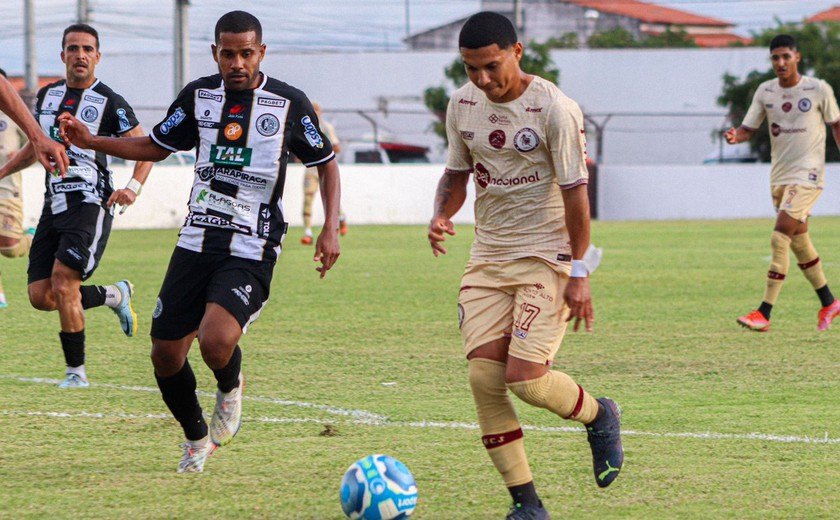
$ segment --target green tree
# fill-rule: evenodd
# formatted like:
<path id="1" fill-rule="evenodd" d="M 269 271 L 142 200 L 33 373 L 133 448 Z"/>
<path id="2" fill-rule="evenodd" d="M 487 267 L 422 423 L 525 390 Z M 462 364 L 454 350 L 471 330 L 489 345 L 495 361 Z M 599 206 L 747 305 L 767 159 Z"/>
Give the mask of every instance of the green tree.
<path id="1" fill-rule="evenodd" d="M 635 48 L 640 46 L 639 43 L 629 31 L 620 27 L 599 32 L 592 35 L 588 40 L 588 46 L 591 48 Z"/>
<path id="2" fill-rule="evenodd" d="M 753 33 L 754 45 L 767 48 L 773 37 L 783 33 L 792 35 L 796 38 L 802 58 L 799 67 L 800 73 L 814 76 L 824 80 L 837 92 L 840 87 L 840 24 L 835 23 L 823 24 L 784 24 L 777 20 L 777 27 Z M 762 68 L 752 71 L 743 79 L 727 74 L 723 78 L 724 83 L 721 94 L 718 98 L 718 104 L 727 108 L 729 117 L 733 125 L 739 125 L 744 118 L 758 86 L 764 81 L 775 78 L 769 58 L 768 48 L 768 60 Z M 761 126 L 750 143 L 752 149 L 758 154 L 762 161 L 770 161 L 770 139 L 765 121 Z M 833 162 L 840 161 L 840 154 L 831 134 L 827 131 L 826 160 Z"/>
<path id="3" fill-rule="evenodd" d="M 550 55 L 550 50 L 556 46 L 557 42 L 549 42 L 542 44 L 532 42 L 525 46 L 520 66 L 527 73 L 539 76 L 555 84 L 559 83 L 560 72 L 556 69 Z M 426 106 L 438 119 L 431 124 L 431 129 L 447 143 L 447 139 L 445 126 L 446 112 L 449 101 L 449 89 L 446 85 L 434 86 L 424 90 L 423 99 Z M 444 74 L 454 88 L 459 88 L 467 82 L 468 78 L 462 59 L 459 55 L 451 64 L 444 69 Z"/>
<path id="4" fill-rule="evenodd" d="M 618 27 L 593 34 L 588 41 L 588 47 L 593 48 L 675 48 L 698 47 L 696 43 L 684 29 L 674 30 L 668 29 L 663 33 L 652 35 L 646 35 L 639 39 L 635 38 L 631 31 Z"/>

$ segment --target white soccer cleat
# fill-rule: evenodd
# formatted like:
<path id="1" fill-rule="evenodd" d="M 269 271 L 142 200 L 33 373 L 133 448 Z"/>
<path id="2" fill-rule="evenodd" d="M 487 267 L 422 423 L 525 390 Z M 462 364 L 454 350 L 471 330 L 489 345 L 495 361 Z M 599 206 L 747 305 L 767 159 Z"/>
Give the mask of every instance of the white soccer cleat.
<path id="1" fill-rule="evenodd" d="M 211 439 L 214 444 L 218 446 L 224 446 L 230 442 L 240 429 L 241 424 L 242 399 L 244 388 L 244 377 L 240 371 L 239 380 L 239 386 L 227 393 L 223 393 L 217 389 L 216 396 L 216 403 L 213 415 L 209 426 Z"/>
<path id="2" fill-rule="evenodd" d="M 85 388 L 89 387 L 89 382 L 85 379 L 84 379 L 79 375 L 74 373 L 70 373 L 66 375 L 66 379 L 57 386 L 62 389 L 75 388 Z"/>
<path id="3" fill-rule="evenodd" d="M 120 292 L 122 297 L 120 304 L 112 309 L 119 318 L 121 327 L 126 336 L 131 337 L 135 335 L 138 327 L 137 316 L 133 308 L 132 301 L 134 287 L 132 283 L 127 280 L 122 280 L 114 284 Z"/>
<path id="4" fill-rule="evenodd" d="M 179 446 L 184 450 L 183 455 L 178 467 L 177 473 L 196 473 L 203 472 L 204 465 L 207 459 L 215 450 L 218 447 L 206 437 L 197 441 L 186 441 Z"/>

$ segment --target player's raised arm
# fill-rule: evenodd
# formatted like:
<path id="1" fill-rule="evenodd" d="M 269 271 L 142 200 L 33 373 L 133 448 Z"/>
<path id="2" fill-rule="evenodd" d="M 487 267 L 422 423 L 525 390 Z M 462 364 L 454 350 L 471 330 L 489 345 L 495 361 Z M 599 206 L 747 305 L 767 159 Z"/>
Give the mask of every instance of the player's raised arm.
<path id="1" fill-rule="evenodd" d="M 0 169 L 0 180 L 33 164 L 37 159 L 34 147 L 30 140 L 22 149 L 11 155 L 8 161 Z"/>
<path id="2" fill-rule="evenodd" d="M 156 162 L 164 159 L 169 156 L 171 152 L 154 143 L 151 138 L 146 136 L 138 137 L 124 137 L 120 138 L 99 136 L 93 136 L 84 124 L 68 113 L 62 113 L 57 119 L 60 123 L 60 135 L 68 145 L 72 144 L 80 148 L 94 150 L 109 155 L 137 161 L 149 161 Z"/>

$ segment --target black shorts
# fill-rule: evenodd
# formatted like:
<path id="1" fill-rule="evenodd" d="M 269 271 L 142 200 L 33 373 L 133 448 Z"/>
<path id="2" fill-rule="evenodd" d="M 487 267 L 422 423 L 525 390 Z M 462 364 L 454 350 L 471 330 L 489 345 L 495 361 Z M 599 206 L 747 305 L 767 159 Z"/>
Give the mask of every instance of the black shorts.
<path id="1" fill-rule="evenodd" d="M 228 255 L 200 253 L 177 247 L 174 251 L 154 309 L 151 333 L 152 338 L 164 340 L 175 340 L 180 339 L 196 331 L 204 315 L 206 304 L 212 302 L 221 306 L 233 315 L 244 331 L 248 325 L 257 319 L 269 295 L 274 263 L 245 259 Z"/>
<path id="2" fill-rule="evenodd" d="M 85 203 L 56 214 L 43 213 L 39 221 L 29 254 L 28 283 L 50 278 L 55 260 L 59 260 L 65 265 L 81 273 L 83 281 L 88 279 L 96 269 L 103 254 L 110 234 L 113 217 L 110 211 L 98 205 Z"/>

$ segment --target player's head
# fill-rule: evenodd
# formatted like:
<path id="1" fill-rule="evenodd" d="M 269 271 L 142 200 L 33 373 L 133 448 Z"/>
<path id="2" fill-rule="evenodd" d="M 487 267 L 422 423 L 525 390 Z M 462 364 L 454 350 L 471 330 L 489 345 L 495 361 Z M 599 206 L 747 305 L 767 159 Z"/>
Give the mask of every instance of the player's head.
<path id="1" fill-rule="evenodd" d="M 101 58 L 98 32 L 92 27 L 86 24 L 74 24 L 67 27 L 64 31 L 62 39 L 62 45 L 61 58 L 65 65 L 68 83 L 72 85 L 79 84 L 89 84 L 93 80 L 96 66 Z"/>
<path id="2" fill-rule="evenodd" d="M 498 13 L 486 11 L 475 14 L 466 21 L 459 35 L 459 48 L 470 81 L 483 91 L 491 101 L 507 101 L 506 97 L 521 80 L 521 70 L 519 65 L 523 52 L 522 44 L 517 40 L 515 28 L 508 18 Z"/>
<path id="3" fill-rule="evenodd" d="M 7 75 L 5 71 L 1 67 L 0 69 L 0 76 L 7 78 Z"/>
<path id="4" fill-rule="evenodd" d="M 785 34 L 781 34 L 776 36 L 771 40 L 770 45 L 771 62 L 775 73 L 779 79 L 794 79 L 798 74 L 798 67 L 801 57 L 797 47 L 797 42 L 793 36 Z"/>
<path id="5" fill-rule="evenodd" d="M 242 11 L 231 11 L 221 17 L 215 27 L 215 44 L 211 46 L 214 59 L 218 65 L 220 73 L 224 79 L 225 87 L 232 90 L 244 90 L 258 87 L 260 81 L 259 66 L 265 55 L 265 46 L 262 42 L 262 28 L 258 19 L 249 13 Z"/>

